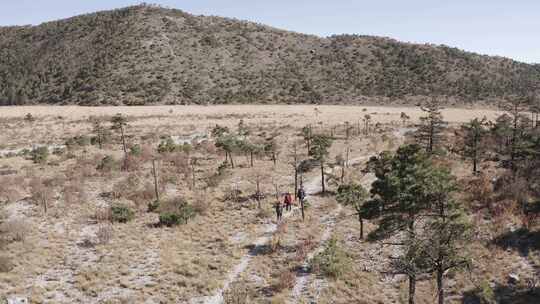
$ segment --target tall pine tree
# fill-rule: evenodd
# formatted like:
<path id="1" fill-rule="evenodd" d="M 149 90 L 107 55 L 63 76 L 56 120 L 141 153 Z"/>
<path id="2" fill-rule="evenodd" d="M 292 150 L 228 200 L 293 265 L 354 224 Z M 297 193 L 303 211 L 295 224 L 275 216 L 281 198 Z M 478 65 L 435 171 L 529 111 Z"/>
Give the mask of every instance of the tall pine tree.
<path id="1" fill-rule="evenodd" d="M 425 147 L 426 151 L 430 154 L 439 146 L 443 139 L 443 133 L 447 124 L 443 119 L 441 112 L 442 108 L 438 100 L 434 98 L 423 106 L 421 106 L 421 110 L 425 112 L 426 115 L 420 118 L 420 123 L 416 132 L 416 139 L 419 144 Z"/>

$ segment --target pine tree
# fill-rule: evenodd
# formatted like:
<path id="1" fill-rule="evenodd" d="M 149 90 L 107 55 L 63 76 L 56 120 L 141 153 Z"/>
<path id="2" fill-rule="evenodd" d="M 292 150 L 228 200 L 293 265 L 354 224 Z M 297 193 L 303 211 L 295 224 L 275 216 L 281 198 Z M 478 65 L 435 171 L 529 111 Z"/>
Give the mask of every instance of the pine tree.
<path id="1" fill-rule="evenodd" d="M 422 253 L 422 264 L 427 270 L 427 272 L 435 272 L 437 280 L 437 284 L 438 304 L 444 304 L 444 276 L 447 270 L 468 266 L 470 262 L 465 249 L 470 237 L 471 226 L 460 204 L 451 197 L 458 189 L 455 179 L 447 168 L 433 167 L 430 171 L 429 176 L 425 181 L 429 194 L 427 197 L 431 206 L 428 218 L 422 231 L 422 235 L 417 237 L 417 239 L 422 239 L 423 246 Z"/>
<path id="2" fill-rule="evenodd" d="M 95 133 L 99 148 L 99 149 L 103 149 L 103 145 L 106 141 L 107 133 L 101 122 L 98 118 L 92 120 L 93 128 L 93 132 Z"/>
<path id="3" fill-rule="evenodd" d="M 361 209 L 362 217 L 370 219 L 379 218 L 378 227 L 368 235 L 370 240 L 380 240 L 403 234 L 401 245 L 407 248 L 407 244 L 416 244 L 417 220 L 430 206 L 428 198 L 429 193 L 425 181 L 428 175 L 431 165 L 428 154 L 418 145 L 407 145 L 399 148 L 395 155 L 391 156 L 387 153 L 383 153 L 377 158 L 372 158 L 368 163 L 368 169 L 376 174 L 377 179 L 372 185 L 371 193 L 372 199 L 364 204 Z M 409 283 L 409 303 L 413 304 L 417 277 L 420 269 L 411 263 L 416 261 L 418 257 L 414 256 L 410 257 L 406 256 L 417 252 L 411 249 L 404 251 L 401 266 L 409 265 L 401 269 L 408 277 Z"/>
<path id="4" fill-rule="evenodd" d="M 307 125 L 303 127 L 301 131 L 301 134 L 305 141 L 308 154 L 311 148 L 311 143 L 313 135 L 312 128 L 312 126 L 311 125 Z"/>
<path id="5" fill-rule="evenodd" d="M 236 135 L 225 133 L 218 137 L 215 143 L 216 148 L 221 148 L 225 153 L 225 162 L 230 161 L 231 168 L 235 168 L 235 165 L 233 157 L 233 153 L 239 150 L 240 150 L 241 144 Z"/>
<path id="6" fill-rule="evenodd" d="M 337 191 L 336 200 L 341 204 L 347 206 L 351 206 L 355 209 L 360 225 L 360 239 L 363 239 L 364 235 L 364 225 L 363 218 L 361 210 L 364 203 L 368 197 L 368 192 L 361 185 L 354 183 L 350 183 L 348 184 L 343 184 L 339 186 Z"/>
<path id="7" fill-rule="evenodd" d="M 422 105 L 421 110 L 425 112 L 426 116 L 421 117 L 416 134 L 416 138 L 417 142 L 425 147 L 426 151 L 430 154 L 436 149 L 443 139 L 443 134 L 442 134 L 445 129 L 447 123 L 443 119 L 441 112 L 442 109 L 439 104 L 438 100 L 434 98 L 423 106 Z"/>
<path id="8" fill-rule="evenodd" d="M 117 113 L 111 120 L 112 125 L 112 129 L 117 130 L 119 130 L 121 134 L 121 138 L 124 155 L 124 162 L 123 169 L 127 169 L 127 162 L 128 154 L 127 147 L 125 139 L 125 128 L 128 124 L 127 125 L 127 120 L 121 113 Z"/>
<path id="9" fill-rule="evenodd" d="M 485 146 L 481 144 L 483 139 L 487 133 L 486 124 L 486 119 L 479 120 L 477 117 L 468 123 L 463 125 L 461 128 L 464 133 L 463 136 L 463 155 L 467 158 L 471 158 L 473 165 L 473 174 L 477 175 L 477 166 L 485 152 Z"/>
<path id="10" fill-rule="evenodd" d="M 326 192 L 325 183 L 324 165 L 329 154 L 329 149 L 332 144 L 332 138 L 328 136 L 324 135 L 313 135 L 311 146 L 309 152 L 309 156 L 318 161 L 320 165 L 321 173 L 321 180 L 322 192 L 324 193 Z"/>

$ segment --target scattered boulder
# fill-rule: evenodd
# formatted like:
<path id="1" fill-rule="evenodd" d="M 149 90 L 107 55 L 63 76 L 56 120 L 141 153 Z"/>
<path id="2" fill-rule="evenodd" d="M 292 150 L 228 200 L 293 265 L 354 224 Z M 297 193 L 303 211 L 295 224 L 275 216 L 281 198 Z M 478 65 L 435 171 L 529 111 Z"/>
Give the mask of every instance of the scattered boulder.
<path id="1" fill-rule="evenodd" d="M 512 285 L 515 285 L 519 283 L 520 279 L 518 274 L 514 273 L 510 273 L 508 276 L 508 283 Z"/>
<path id="2" fill-rule="evenodd" d="M 16 296 L 12 297 L 8 297 L 7 300 L 7 304 L 28 304 L 29 302 L 27 298 L 25 297 Z"/>

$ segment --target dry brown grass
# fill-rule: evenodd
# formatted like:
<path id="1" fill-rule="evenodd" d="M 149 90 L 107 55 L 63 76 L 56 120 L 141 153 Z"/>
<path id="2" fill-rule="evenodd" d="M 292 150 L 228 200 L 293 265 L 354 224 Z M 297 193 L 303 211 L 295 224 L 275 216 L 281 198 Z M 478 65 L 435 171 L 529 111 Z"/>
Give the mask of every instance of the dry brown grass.
<path id="1" fill-rule="evenodd" d="M 6 236 L 7 238 L 17 242 L 21 242 L 25 240 L 29 233 L 30 233 L 31 229 L 30 223 L 27 220 L 16 218 L 6 220 L 1 224 L 0 229 L 0 233 Z"/>
<path id="2" fill-rule="evenodd" d="M 324 125 L 336 125 L 337 139 L 331 149 L 332 158 L 350 148 L 352 159 L 364 156 L 375 148 L 383 149 L 397 145 L 400 141 L 396 138 L 377 141 L 379 133 L 372 135 L 370 139 L 355 135 L 346 144 L 343 138 L 342 119 L 356 120 L 359 113 L 379 113 L 372 115 L 374 122 L 390 122 L 399 120 L 400 109 L 386 108 L 369 108 L 364 112 L 358 107 L 320 107 L 322 113 L 316 118 L 311 106 L 278 106 L 262 107 L 224 106 L 220 107 L 172 107 L 175 111 L 158 116 L 146 116 L 170 107 L 143 108 L 114 108 L 112 112 L 123 111 L 132 114 L 127 131 L 130 144 L 141 145 L 142 151 L 129 171 L 122 171 L 118 165 L 110 170 L 97 171 L 97 167 L 105 155 L 111 155 L 120 163 L 124 154 L 117 142 L 105 146 L 103 150 L 90 146 L 52 157 L 57 166 L 38 166 L 21 157 L 1 158 L 0 165 L 17 170 L 18 174 L 8 179 L 16 182 L 18 192 L 7 205 L 12 213 L 31 221 L 38 228 L 27 231 L 24 242 L 11 242 L 4 247 L 18 266 L 7 276 L 0 275 L 0 287 L 10 292 L 30 293 L 24 282 L 35 282 L 46 273 L 48 281 L 42 282 L 36 295 L 40 298 L 62 303 L 61 295 L 67 293 L 69 303 L 107 301 L 135 303 L 153 297 L 164 303 L 186 302 L 193 297 L 211 294 L 222 285 L 229 272 L 249 251 L 254 241 L 264 235 L 268 225 L 276 222 L 272 206 L 276 185 L 279 192 L 292 190 L 293 180 L 287 154 L 293 140 L 297 140 L 298 126 L 311 122 L 320 130 L 316 121 L 322 120 Z M 250 303 L 284 303 L 288 298 L 292 279 L 291 270 L 304 263 L 308 254 L 318 246 L 324 230 L 321 220 L 333 212 L 337 205 L 327 197 L 310 197 L 306 220 L 302 222 L 298 213 L 286 220 L 237 281 L 250 292 Z M 278 139 L 283 147 L 275 168 L 267 155 L 255 160 L 255 168 L 273 177 L 263 182 L 262 191 L 265 195 L 260 210 L 252 197 L 254 186 L 250 173 L 249 160 L 239 153 L 235 158 L 237 166 L 234 170 L 229 168 L 212 183 L 223 157 L 210 141 L 194 146 L 194 155 L 202 156 L 197 167 L 197 186 L 192 190 L 187 155 L 179 153 L 166 156 L 155 153 L 161 136 L 177 135 L 206 134 L 216 122 L 235 130 L 240 116 L 252 131 L 268 134 L 277 131 L 282 132 Z M 352 271 L 329 285 L 321 295 L 319 303 L 348 303 L 347 300 L 388 303 L 397 299 L 392 292 L 398 290 L 400 286 L 383 283 L 379 274 L 365 271 L 360 262 L 367 258 L 359 252 L 368 245 L 349 240 L 348 235 L 358 236 L 358 223 L 354 217 L 342 217 L 334 232 L 344 239 L 355 261 Z M 24 147 L 30 142 L 63 143 L 67 137 L 89 133 L 90 127 L 84 116 L 110 108 L 90 109 L 86 112 L 74 106 L 73 112 L 61 120 L 44 112 L 35 114 L 36 120 L 32 126 L 25 124 L 0 136 L 8 146 Z M 146 212 L 147 204 L 155 199 L 151 160 L 158 156 L 158 180 L 161 199 L 165 202 L 170 198 L 183 197 L 196 208 L 199 215 L 183 226 L 155 228 L 159 215 Z M 33 192 L 29 184 L 37 184 L 36 189 L 48 184 L 55 192 L 48 217 L 42 216 L 42 207 L 19 201 Z M 110 206 L 119 203 L 138 209 L 133 220 L 127 223 L 111 223 Z M 362 163 L 346 169 L 346 178 L 361 178 Z M 304 175 L 304 183 L 318 177 L 317 171 Z M 78 246 L 85 239 L 91 240 L 93 246 L 86 248 Z M 59 277 L 66 277 L 75 284 L 57 283 Z M 280 292 L 272 289 L 276 282 L 289 282 L 279 288 Z M 225 195 L 235 189 L 240 191 L 238 197 Z M 187 113 L 200 108 L 201 114 Z M 386 292 L 390 290 L 389 296 L 374 295 Z M 330 175 L 340 173 L 336 166 Z M 65 269 L 74 269 L 71 277 Z M 463 116 L 456 115 L 456 120 L 465 120 Z M 77 302 L 75 294 L 81 292 L 81 296 Z M 281 123 L 283 117 L 288 117 L 287 123 Z M 501 230 L 507 223 L 501 221 Z M 430 288 L 421 286 L 421 292 Z M 238 115 L 228 115 L 237 110 Z"/>

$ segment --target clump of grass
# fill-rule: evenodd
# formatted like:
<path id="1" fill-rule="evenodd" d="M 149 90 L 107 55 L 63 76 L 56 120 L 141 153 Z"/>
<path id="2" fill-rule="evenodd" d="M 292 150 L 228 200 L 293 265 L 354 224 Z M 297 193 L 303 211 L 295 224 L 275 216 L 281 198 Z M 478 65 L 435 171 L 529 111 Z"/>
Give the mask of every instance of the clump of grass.
<path id="1" fill-rule="evenodd" d="M 45 146 L 41 146 L 43 147 L 38 147 L 33 149 L 30 154 L 32 161 L 37 164 L 45 164 L 49 156 L 49 151 L 47 147 Z"/>
<path id="2" fill-rule="evenodd" d="M 106 172 L 110 172 L 114 170 L 117 166 L 117 163 L 115 159 L 111 156 L 107 155 L 108 156 L 103 157 L 99 163 L 96 169 L 100 171 Z"/>
<path id="3" fill-rule="evenodd" d="M 187 224 L 188 221 L 196 215 L 196 211 L 194 207 L 182 198 L 174 198 L 160 204 L 159 209 L 160 213 L 159 218 L 159 224 L 161 225 L 170 227 L 182 224 Z"/>
<path id="4" fill-rule="evenodd" d="M 16 218 L 17 219 L 13 219 L 7 220 L 0 225 L 0 234 L 4 234 L 5 238 L 10 239 L 14 241 L 24 241 L 29 232 L 29 227 L 30 227 L 28 222 L 24 220 Z"/>
<path id="5" fill-rule="evenodd" d="M 345 251 L 341 248 L 335 238 L 331 238 L 323 251 L 316 256 L 314 258 L 311 264 L 313 270 L 320 273 L 325 276 L 337 279 L 343 275 L 350 266 L 350 259 L 347 255 Z"/>
<path id="6" fill-rule="evenodd" d="M 224 293 L 223 298 L 225 304 L 246 304 L 251 303 L 252 294 L 245 286 L 245 285 L 239 283 L 235 283 L 225 292 Z"/>
<path id="7" fill-rule="evenodd" d="M 121 205 L 116 205 L 111 207 L 111 220 L 114 222 L 124 223 L 128 222 L 134 218 L 134 213 L 129 207 Z"/>

